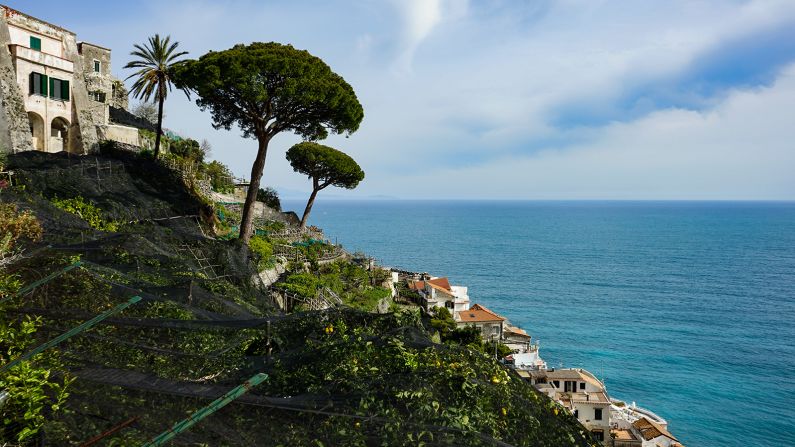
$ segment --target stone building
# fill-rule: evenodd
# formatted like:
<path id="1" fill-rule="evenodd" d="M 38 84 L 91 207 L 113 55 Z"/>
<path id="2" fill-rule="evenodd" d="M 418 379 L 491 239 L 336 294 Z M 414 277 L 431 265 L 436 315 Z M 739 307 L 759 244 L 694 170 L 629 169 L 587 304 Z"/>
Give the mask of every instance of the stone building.
<path id="1" fill-rule="evenodd" d="M 109 107 L 127 108 L 127 93 L 122 83 L 111 75 L 111 50 L 93 44 L 77 41 L 75 33 L 25 14 L 0 4 L 0 130 L 0 151 L 13 152 L 36 150 L 51 152 L 67 151 L 80 154 L 95 151 L 101 139 L 110 139 L 132 144 L 138 144 L 138 132 L 135 128 L 113 124 L 109 121 Z"/>

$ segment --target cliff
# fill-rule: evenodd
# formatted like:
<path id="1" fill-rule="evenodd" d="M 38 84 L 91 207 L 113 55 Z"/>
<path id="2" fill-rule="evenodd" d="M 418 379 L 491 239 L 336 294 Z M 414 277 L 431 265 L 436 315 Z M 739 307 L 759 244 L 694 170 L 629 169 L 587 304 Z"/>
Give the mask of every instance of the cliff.
<path id="1" fill-rule="evenodd" d="M 432 343 L 427 323 L 415 312 L 376 314 L 341 306 L 321 311 L 284 313 L 276 308 L 267 291 L 257 281 L 256 257 L 247 248 L 213 237 L 218 224 L 213 206 L 186 188 L 181 178 L 159 164 L 132 155 L 119 157 L 85 157 L 29 152 L 9 157 L 16 185 L 0 191 L 0 199 L 34 213 L 44 229 L 43 241 L 27 246 L 24 255 L 1 274 L 29 285 L 78 261 L 82 265 L 45 282 L 25 295 L 10 298 L 3 318 L 14 319 L 28 314 L 39 317 L 34 344 L 43 342 L 132 297 L 141 296 L 141 302 L 58 345 L 58 363 L 35 356 L 31 362 L 52 371 L 53 377 L 72 379 L 64 407 L 48 415 L 38 437 L 45 445 L 77 445 L 99 435 L 99 445 L 140 445 L 256 373 L 268 373 L 268 380 L 174 439 L 171 445 L 315 445 L 585 446 L 598 445 L 574 418 L 485 354 L 459 346 Z M 7 427 L 2 436 L 14 434 Z"/>

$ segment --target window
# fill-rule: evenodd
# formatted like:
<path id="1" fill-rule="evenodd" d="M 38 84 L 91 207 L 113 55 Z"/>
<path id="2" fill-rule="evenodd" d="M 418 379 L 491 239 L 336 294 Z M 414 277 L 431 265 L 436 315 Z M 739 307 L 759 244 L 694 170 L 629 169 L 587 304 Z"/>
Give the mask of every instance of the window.
<path id="1" fill-rule="evenodd" d="M 577 418 L 579 417 L 578 411 L 576 408 L 574 411 L 574 417 Z"/>
<path id="2" fill-rule="evenodd" d="M 90 98 L 97 102 L 104 103 L 105 103 L 106 99 L 106 93 L 99 91 L 95 91 L 90 93 Z"/>
<path id="3" fill-rule="evenodd" d="M 68 101 L 70 97 L 69 81 L 53 78 L 49 78 L 49 94 L 50 98 Z"/>
<path id="4" fill-rule="evenodd" d="M 559 380 L 555 380 L 554 379 L 553 384 L 555 388 L 559 388 L 560 386 L 560 382 Z"/>
<path id="5" fill-rule="evenodd" d="M 602 411 L 604 411 L 600 408 L 597 408 L 593 411 L 595 412 L 594 419 L 595 420 L 602 420 Z"/>
<path id="6" fill-rule="evenodd" d="M 579 384 L 579 388 L 580 390 L 584 390 L 585 388 L 585 384 L 584 382 L 580 382 Z"/>
<path id="7" fill-rule="evenodd" d="M 592 433 L 595 439 L 599 441 L 604 441 L 604 431 L 602 430 L 593 430 Z"/>
<path id="8" fill-rule="evenodd" d="M 101 62 L 98 60 L 94 59 L 93 62 L 94 72 L 95 72 L 99 73 L 101 70 Z"/>
<path id="9" fill-rule="evenodd" d="M 48 92 L 48 76 L 39 73 L 31 72 L 29 78 L 29 93 L 33 95 L 33 94 L 46 96 Z"/>
<path id="10" fill-rule="evenodd" d="M 30 37 L 30 48 L 34 50 L 41 51 L 41 39 L 37 37 L 31 36 Z"/>
<path id="11" fill-rule="evenodd" d="M 451 309 L 454 307 L 454 303 L 450 301 L 446 301 L 445 303 L 445 307 Z"/>

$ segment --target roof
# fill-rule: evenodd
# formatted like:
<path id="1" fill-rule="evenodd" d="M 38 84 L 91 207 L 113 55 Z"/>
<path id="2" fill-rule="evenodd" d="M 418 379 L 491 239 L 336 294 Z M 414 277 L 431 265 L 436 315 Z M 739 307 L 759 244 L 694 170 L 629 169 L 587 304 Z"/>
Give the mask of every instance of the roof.
<path id="1" fill-rule="evenodd" d="M 628 429 L 618 429 L 613 431 L 612 429 L 611 434 L 615 440 L 626 440 L 628 441 L 637 440 L 637 437 Z"/>
<path id="2" fill-rule="evenodd" d="M 600 391 L 601 392 L 593 392 L 587 393 L 581 392 L 571 393 L 571 402 L 584 403 L 590 403 L 609 404 L 610 402 L 609 398 L 604 392 Z"/>
<path id="3" fill-rule="evenodd" d="M 74 35 L 75 33 L 62 27 L 22 12 L 10 7 L 6 5 L 0 4 L 0 8 L 5 9 L 5 14 L 7 19 L 15 15 L 19 15 L 25 17 L 29 19 L 34 20 L 58 30 Z"/>
<path id="4" fill-rule="evenodd" d="M 84 41 L 77 42 L 78 48 L 79 48 L 83 45 L 88 45 L 97 48 L 109 51 L 113 51 L 109 48 L 105 47 L 99 45 Z"/>
<path id="5" fill-rule="evenodd" d="M 474 304 L 469 310 L 456 312 L 459 322 L 467 323 L 476 322 L 499 322 L 506 320 L 502 317 L 486 308 L 478 304 Z"/>
<path id="6" fill-rule="evenodd" d="M 410 290 L 420 290 L 424 289 L 425 283 L 424 281 L 408 281 L 408 286 Z"/>
<path id="7" fill-rule="evenodd" d="M 448 292 L 452 291 L 449 281 L 445 276 L 441 278 L 437 278 L 426 281 L 428 282 L 426 283 L 432 287 L 439 289 L 442 289 Z"/>
<path id="8" fill-rule="evenodd" d="M 546 375 L 548 379 L 557 380 L 581 380 L 603 389 L 604 385 L 590 373 L 585 370 L 577 368 L 578 369 L 566 369 L 548 370 Z"/>
<path id="9" fill-rule="evenodd" d="M 515 326 L 509 325 L 507 325 L 504 330 L 506 333 L 506 335 L 511 335 L 523 337 L 532 338 L 531 337 L 527 332 L 520 328 Z"/>
<path id="10" fill-rule="evenodd" d="M 678 440 L 663 427 L 652 420 L 643 417 L 632 423 L 632 426 L 639 430 L 644 439 L 648 441 L 656 438 L 662 436 L 666 437 L 678 443 Z"/>

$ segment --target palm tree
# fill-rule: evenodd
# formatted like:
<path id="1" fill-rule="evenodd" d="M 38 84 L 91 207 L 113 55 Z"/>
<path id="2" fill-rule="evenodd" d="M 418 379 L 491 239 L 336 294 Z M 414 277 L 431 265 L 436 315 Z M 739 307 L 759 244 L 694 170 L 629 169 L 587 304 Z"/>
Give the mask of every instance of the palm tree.
<path id="1" fill-rule="evenodd" d="M 124 69 L 139 69 L 126 79 L 137 77 L 132 87 L 131 92 L 135 97 L 144 101 L 149 101 L 154 94 L 154 99 L 158 101 L 158 113 L 154 155 L 155 159 L 159 157 L 160 142 L 162 131 L 163 108 L 164 102 L 172 85 L 170 74 L 171 67 L 180 62 L 175 60 L 181 56 L 188 54 L 188 52 L 175 52 L 179 42 L 170 43 L 170 35 L 162 39 L 158 33 L 148 39 L 148 45 L 134 45 L 135 50 L 129 54 L 139 59 L 131 61 L 124 67 Z"/>

